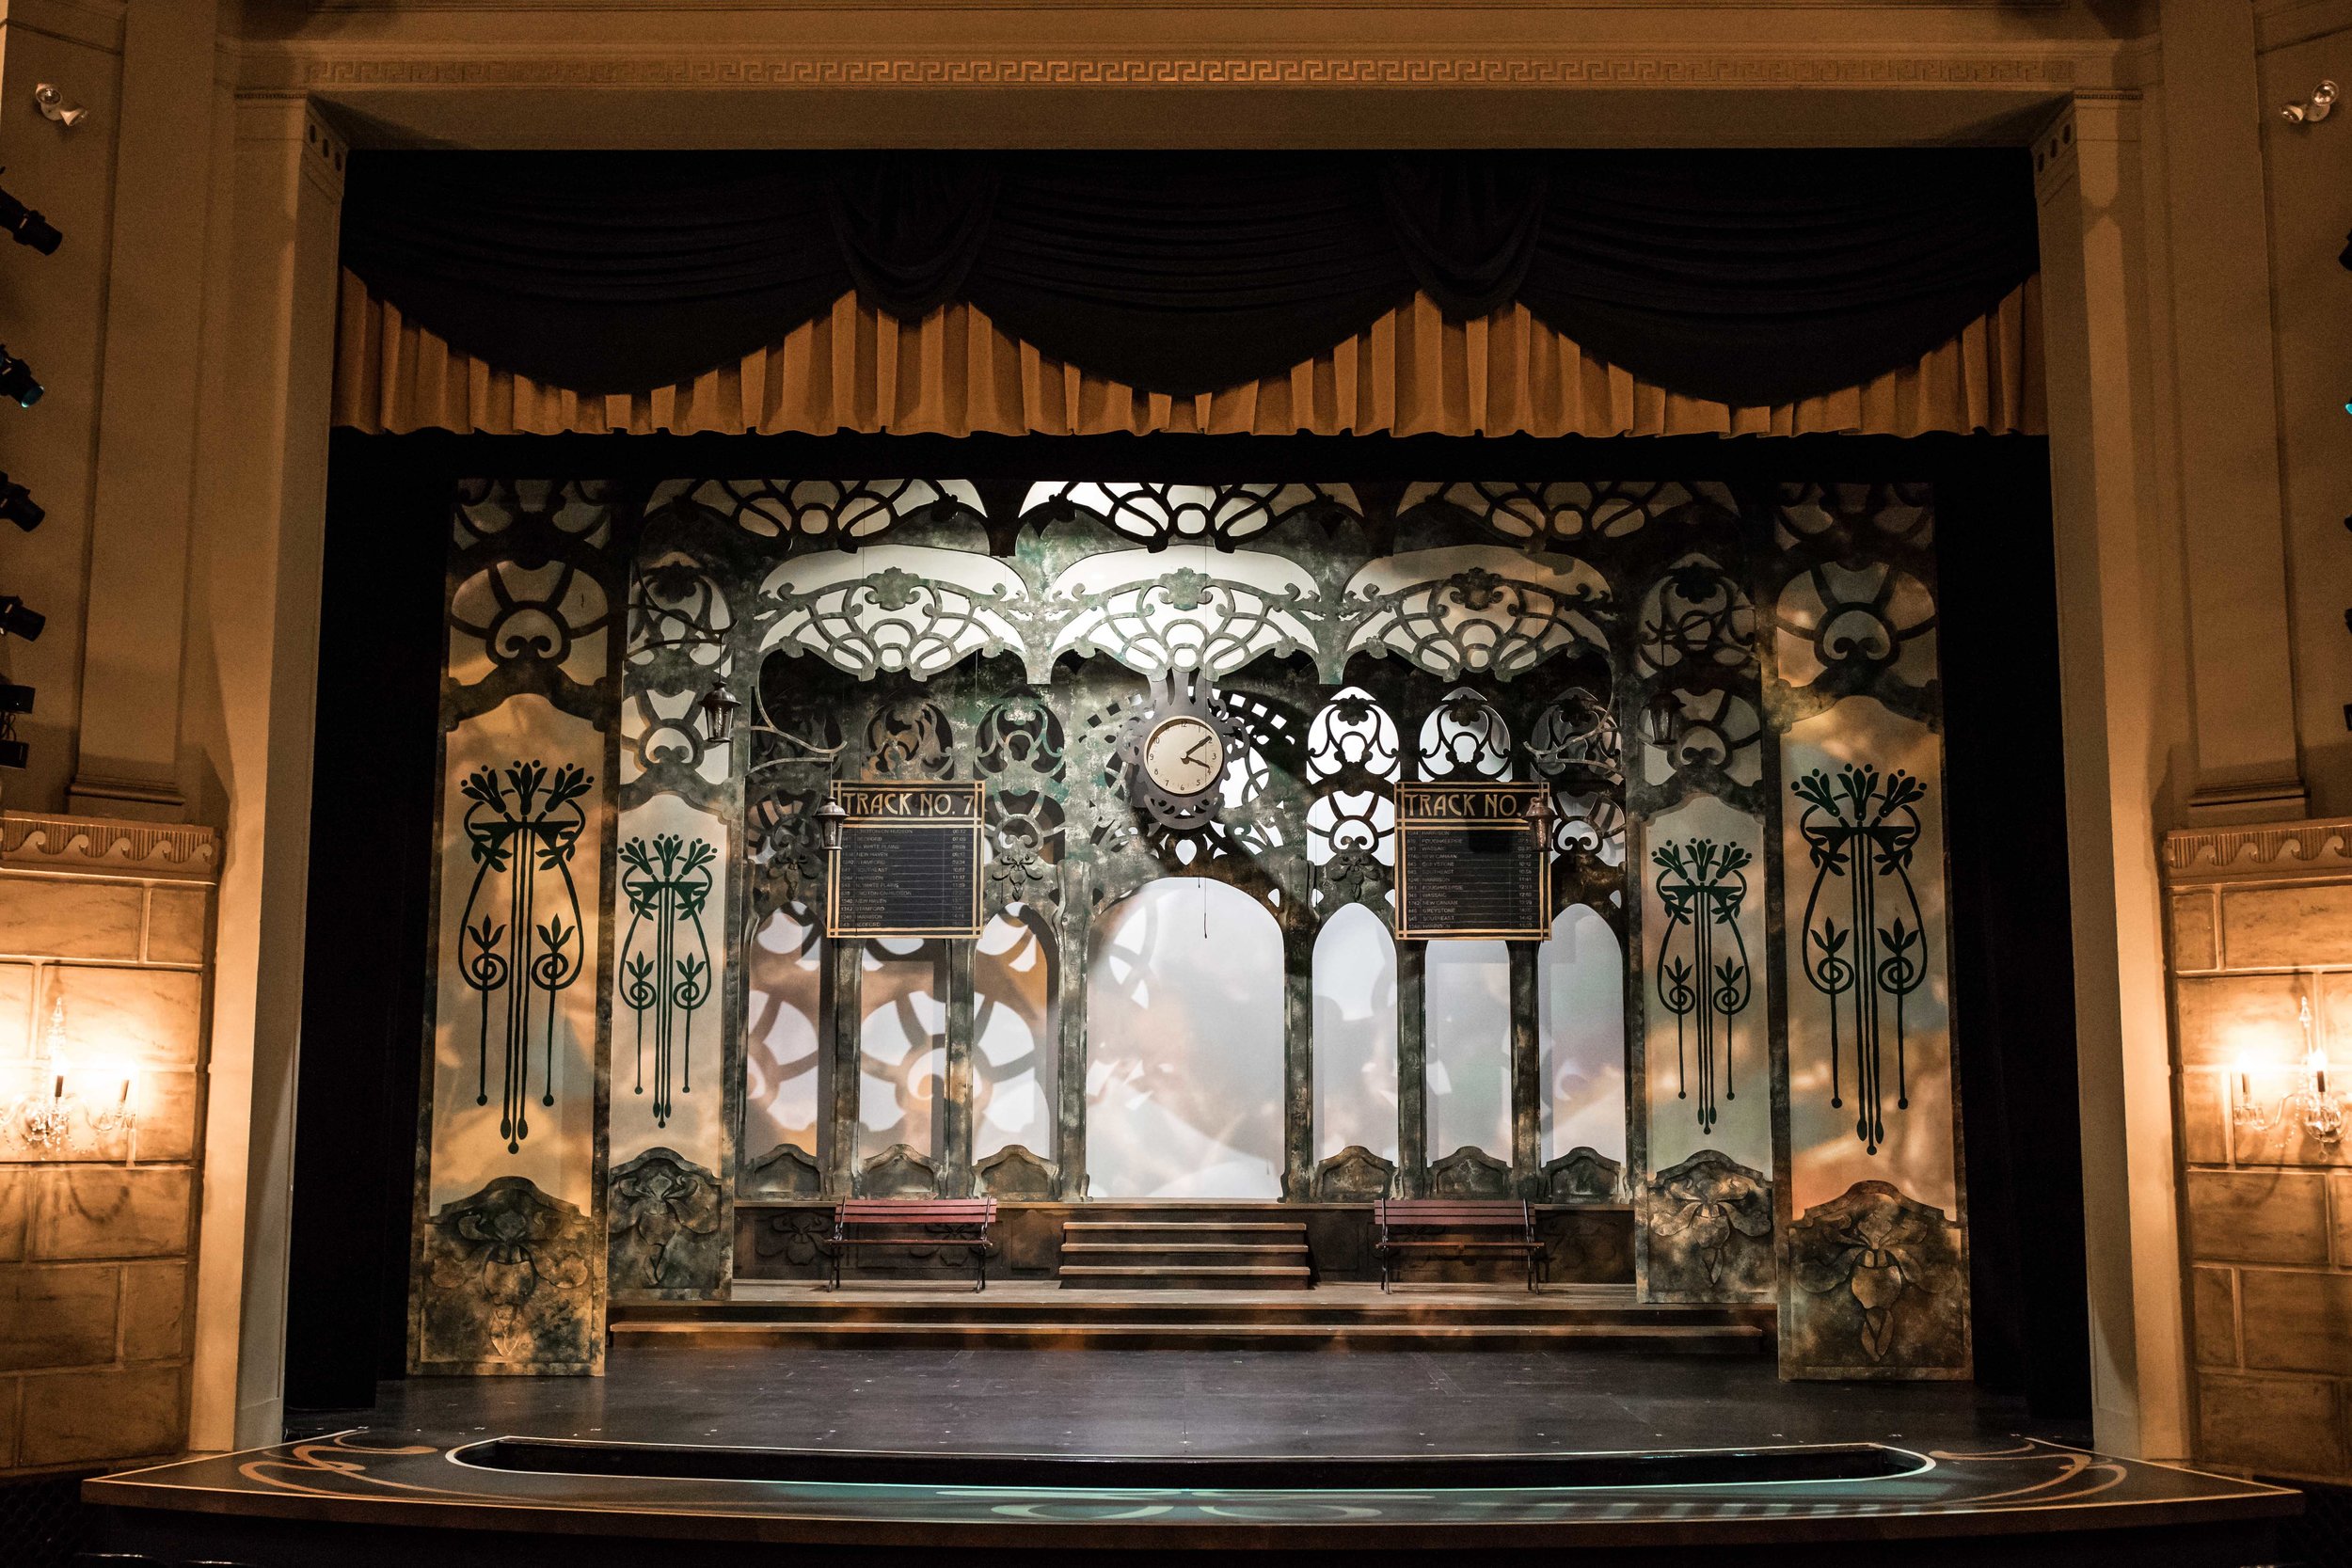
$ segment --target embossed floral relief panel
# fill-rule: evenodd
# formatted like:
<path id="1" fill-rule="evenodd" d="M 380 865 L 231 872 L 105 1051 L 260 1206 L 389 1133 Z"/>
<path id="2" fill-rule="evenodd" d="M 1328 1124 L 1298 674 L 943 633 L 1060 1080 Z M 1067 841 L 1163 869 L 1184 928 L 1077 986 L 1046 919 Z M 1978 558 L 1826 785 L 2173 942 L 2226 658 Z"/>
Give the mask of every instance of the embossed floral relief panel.
<path id="1" fill-rule="evenodd" d="M 1691 1302 L 1772 1300 L 1774 1281 L 1771 1239 L 1774 1159 L 1766 885 L 1762 830 L 1753 817 L 1712 795 L 1696 795 L 1643 825 L 1642 969 L 1647 1161 L 1637 1196 L 1639 1279 L 1646 1300 Z"/>
<path id="2" fill-rule="evenodd" d="M 1783 742 L 1786 942 L 1791 958 L 1788 1013 L 1792 1290 L 1786 1296 L 1783 1365 L 1820 1375 L 1965 1375 L 1969 1365 L 1966 1276 L 1951 1053 L 1940 740 L 1922 721 L 1899 716 L 1876 699 L 1858 695 L 1791 727 Z"/>
<path id="3" fill-rule="evenodd" d="M 460 723 L 446 737 L 433 1068 L 427 1127 L 425 1231 L 410 1354 L 416 1370 L 579 1371 L 602 1364 L 601 1241 L 595 1232 L 597 1137 L 597 972 L 604 936 L 599 893 L 605 852 L 605 738 L 594 724 L 527 693 Z"/>

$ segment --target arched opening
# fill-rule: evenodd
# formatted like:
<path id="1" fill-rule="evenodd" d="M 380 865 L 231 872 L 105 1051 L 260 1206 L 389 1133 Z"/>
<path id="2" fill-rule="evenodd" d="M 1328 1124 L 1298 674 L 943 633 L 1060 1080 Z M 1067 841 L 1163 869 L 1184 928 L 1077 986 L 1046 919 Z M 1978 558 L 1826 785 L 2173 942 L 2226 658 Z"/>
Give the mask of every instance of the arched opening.
<path id="1" fill-rule="evenodd" d="M 823 1063 L 819 1028 L 823 951 L 818 920 L 803 906 L 787 905 L 767 917 L 748 946 L 743 1151 L 750 1160 L 789 1144 L 821 1165 L 828 1153 L 823 1108 L 830 1075 Z"/>
<path id="2" fill-rule="evenodd" d="M 1316 1157 L 1325 1158 L 1356 1145 L 1393 1162 L 1398 1153 L 1396 961 L 1393 939 L 1384 923 L 1364 904 L 1350 904 L 1331 915 L 1318 935 L 1313 953 L 1313 1127 Z"/>
<path id="3" fill-rule="evenodd" d="M 1581 1146 L 1622 1164 L 1627 1150 L 1625 970 L 1621 944 L 1608 922 L 1586 905 L 1570 905 L 1553 920 L 1550 938 L 1541 946 L 1538 974 L 1539 1037 L 1542 1051 L 1541 1155 L 1546 1162 Z"/>
<path id="4" fill-rule="evenodd" d="M 976 944 L 973 966 L 974 1013 L 974 1156 L 980 1160 L 1016 1144 L 1042 1159 L 1054 1158 L 1057 1080 L 1054 941 L 1042 919 L 1030 912 L 1006 911 L 990 919 Z"/>
<path id="5" fill-rule="evenodd" d="M 1510 964 L 1507 945 L 1501 941 L 1443 941 L 1427 942 L 1424 1004 L 1429 1149 L 1434 1158 L 1468 1147 L 1507 1160 L 1512 1147 Z"/>
<path id="6" fill-rule="evenodd" d="M 946 943 L 919 939 L 879 938 L 864 943 L 861 1000 L 858 1148 L 851 1153 L 859 1162 L 900 1143 L 935 1164 L 944 1152 L 946 1044 Z"/>
<path id="7" fill-rule="evenodd" d="M 1099 1198 L 1279 1199 L 1283 1154 L 1283 942 L 1274 917 L 1259 901 L 1220 880 L 1192 878 L 1151 881 L 1105 912 L 1098 924 L 1089 977 L 1087 1163 L 1089 1196 Z"/>

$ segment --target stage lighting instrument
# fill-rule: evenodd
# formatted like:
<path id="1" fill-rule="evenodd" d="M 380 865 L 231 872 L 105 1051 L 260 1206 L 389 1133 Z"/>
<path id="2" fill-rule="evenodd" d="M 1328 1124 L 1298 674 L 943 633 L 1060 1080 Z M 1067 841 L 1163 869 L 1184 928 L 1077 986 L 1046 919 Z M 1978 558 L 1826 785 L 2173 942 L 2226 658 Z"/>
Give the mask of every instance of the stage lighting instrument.
<path id="1" fill-rule="evenodd" d="M 0 595 L 0 635 L 14 636 L 27 642 L 38 640 L 45 626 L 45 616 L 24 606 L 21 598 L 11 595 Z"/>
<path id="2" fill-rule="evenodd" d="M 4 344 L 0 344 L 0 394 L 15 401 L 23 407 L 29 408 L 40 401 L 46 389 L 36 378 L 25 361 L 9 354 Z"/>
<path id="3" fill-rule="evenodd" d="M 29 532 L 40 527 L 45 516 L 45 510 L 34 501 L 27 487 L 10 481 L 5 471 L 0 471 L 0 517 L 13 523 L 22 531 Z"/>
<path id="4" fill-rule="evenodd" d="M 5 229 L 17 243 L 29 246 L 43 255 L 54 254 L 61 244 L 62 232 L 49 223 L 41 213 L 26 205 L 0 187 L 0 229 Z"/>

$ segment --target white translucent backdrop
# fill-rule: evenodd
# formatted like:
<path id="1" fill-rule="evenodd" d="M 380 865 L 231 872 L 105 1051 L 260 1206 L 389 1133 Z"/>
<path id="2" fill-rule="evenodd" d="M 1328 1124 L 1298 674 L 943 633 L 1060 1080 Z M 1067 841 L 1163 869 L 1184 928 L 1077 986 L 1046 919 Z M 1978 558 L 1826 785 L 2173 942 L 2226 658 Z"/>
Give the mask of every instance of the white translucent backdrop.
<path id="1" fill-rule="evenodd" d="M 1093 1197 L 1278 1199 L 1283 1149 L 1283 942 L 1273 916 L 1248 894 L 1209 879 L 1170 879 L 1149 883 L 1110 911 L 1100 924 L 1089 979 L 1088 1172 Z"/>

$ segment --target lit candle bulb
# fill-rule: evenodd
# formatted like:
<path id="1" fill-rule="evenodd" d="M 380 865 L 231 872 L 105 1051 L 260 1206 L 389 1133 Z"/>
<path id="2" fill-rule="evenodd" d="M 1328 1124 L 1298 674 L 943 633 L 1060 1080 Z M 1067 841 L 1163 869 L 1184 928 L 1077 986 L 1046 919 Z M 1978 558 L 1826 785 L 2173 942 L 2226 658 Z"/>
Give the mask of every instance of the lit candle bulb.
<path id="1" fill-rule="evenodd" d="M 2241 1052 L 2236 1060 L 2236 1083 L 2238 1102 L 2242 1105 L 2251 1105 L 2249 1059 Z"/>

